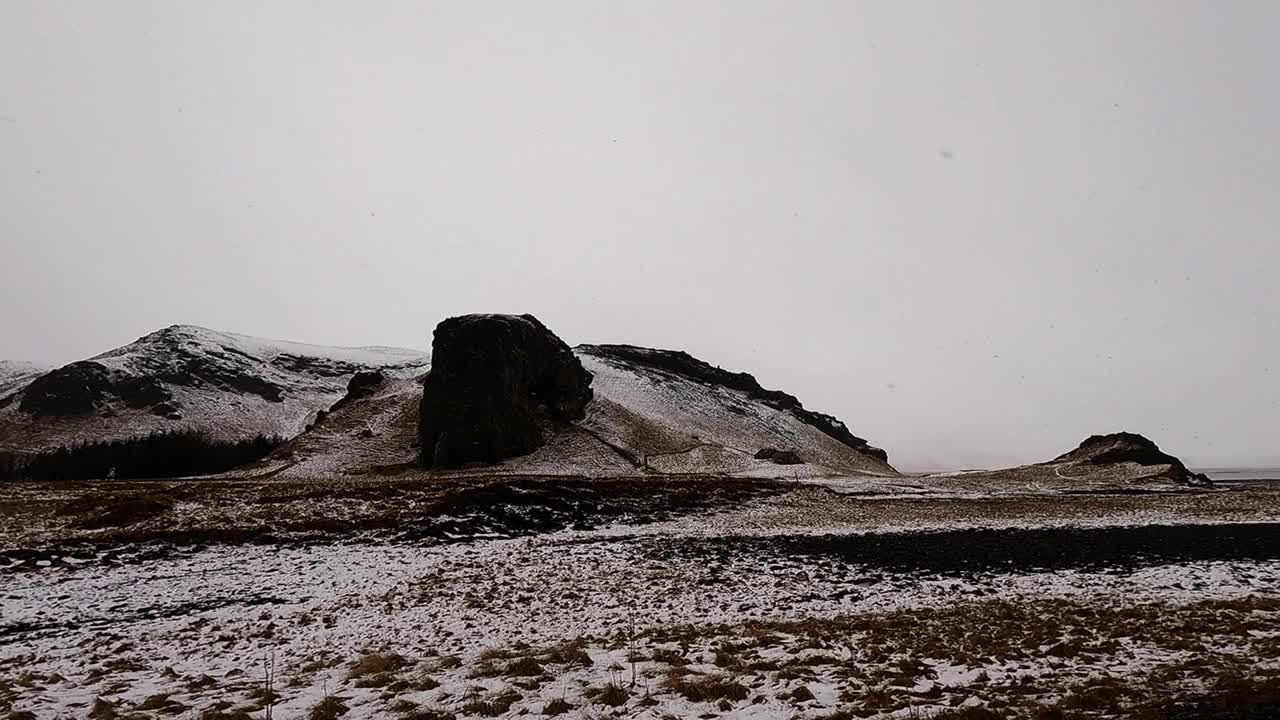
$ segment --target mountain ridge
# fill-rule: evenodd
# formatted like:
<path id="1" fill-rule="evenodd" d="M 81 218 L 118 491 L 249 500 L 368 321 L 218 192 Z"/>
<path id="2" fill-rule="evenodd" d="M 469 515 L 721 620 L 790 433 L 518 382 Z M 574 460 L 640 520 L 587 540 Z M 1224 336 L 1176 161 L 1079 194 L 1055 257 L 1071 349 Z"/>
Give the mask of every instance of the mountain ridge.
<path id="1" fill-rule="evenodd" d="M 318 411 L 328 407 L 346 392 L 347 378 L 360 371 L 376 368 L 395 373 L 420 374 L 430 359 L 420 350 L 382 347 L 338 348 L 227 333 L 192 325 L 174 325 L 146 334 L 130 343 L 13 383 L 0 400 L 0 450 L 28 453 L 89 440 L 117 439 L 180 426 L 198 429 L 221 439 L 234 439 L 262 433 L 291 436 L 301 432 Z"/>

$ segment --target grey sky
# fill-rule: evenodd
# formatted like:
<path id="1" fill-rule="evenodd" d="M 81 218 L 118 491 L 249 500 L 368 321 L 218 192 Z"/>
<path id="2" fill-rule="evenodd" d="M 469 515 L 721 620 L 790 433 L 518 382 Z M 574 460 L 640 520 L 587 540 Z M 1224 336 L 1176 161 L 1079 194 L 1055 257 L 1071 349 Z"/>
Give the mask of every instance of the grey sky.
<path id="1" fill-rule="evenodd" d="M 533 312 L 569 342 L 622 342 L 682 349 L 796 394 L 810 407 L 837 414 L 906 468 L 1034 461 L 1067 450 L 1091 431 L 1138 430 L 1194 464 L 1280 464 L 1280 196 L 1279 2 L 423 2 L 56 2 L 8 0 L 0 7 L 0 286 L 0 357 L 64 363 L 122 344 L 163 325 L 182 323 L 316 343 L 426 346 L 438 318 L 474 311 Z"/>

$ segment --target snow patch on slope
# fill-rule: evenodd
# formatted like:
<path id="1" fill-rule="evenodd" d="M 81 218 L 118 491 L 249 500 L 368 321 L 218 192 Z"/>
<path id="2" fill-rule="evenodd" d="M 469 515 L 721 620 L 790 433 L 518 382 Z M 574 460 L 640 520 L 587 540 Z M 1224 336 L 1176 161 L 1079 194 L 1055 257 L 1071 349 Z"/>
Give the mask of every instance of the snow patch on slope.
<path id="1" fill-rule="evenodd" d="M 49 371 L 52 368 L 38 364 L 20 361 L 0 360 L 0 402 L 14 394 L 37 377 Z"/>
<path id="2" fill-rule="evenodd" d="M 218 331 L 194 325 L 174 325 L 144 336 L 133 343 L 89 358 L 109 367 L 128 369 L 140 355 L 146 355 L 148 347 L 161 344 L 171 347 L 186 349 L 193 353 L 206 353 L 212 350 L 230 351 L 269 363 L 282 356 L 325 359 L 337 362 L 374 367 L 402 366 L 419 368 L 429 360 L 429 354 L 419 350 L 383 346 L 349 347 L 316 345 L 283 340 L 269 339 Z"/>

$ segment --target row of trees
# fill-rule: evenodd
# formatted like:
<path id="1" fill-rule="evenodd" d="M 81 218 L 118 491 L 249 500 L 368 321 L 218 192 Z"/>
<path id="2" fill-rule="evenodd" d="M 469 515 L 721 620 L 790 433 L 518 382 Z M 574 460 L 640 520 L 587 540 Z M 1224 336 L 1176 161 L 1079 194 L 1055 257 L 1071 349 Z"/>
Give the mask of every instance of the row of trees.
<path id="1" fill-rule="evenodd" d="M 252 438 L 240 440 L 217 440 L 200 431 L 188 429 L 153 431 L 148 435 L 133 438 L 82 443 L 32 455 L 0 454 L 0 481 L 35 480 L 140 479 L 164 478 L 219 473 L 261 459 L 285 442 L 285 438 L 260 434 Z"/>

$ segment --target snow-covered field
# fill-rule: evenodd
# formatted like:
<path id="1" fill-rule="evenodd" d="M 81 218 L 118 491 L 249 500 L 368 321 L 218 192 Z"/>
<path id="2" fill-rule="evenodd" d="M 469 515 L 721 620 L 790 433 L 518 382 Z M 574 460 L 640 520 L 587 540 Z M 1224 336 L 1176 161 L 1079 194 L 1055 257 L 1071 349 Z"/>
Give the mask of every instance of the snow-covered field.
<path id="1" fill-rule="evenodd" d="M 1074 498 L 1015 511 L 1008 500 L 980 502 L 867 500 L 802 488 L 633 522 L 498 538 L 487 532 L 402 543 L 338 532 L 326 541 L 127 545 L 102 553 L 13 561 L 23 548 L 55 547 L 49 535 L 5 536 L 10 558 L 0 590 L 0 715 L 30 718 L 87 717 L 417 718 L 534 716 L 667 718 L 920 717 L 984 707 L 1002 717 L 1033 717 L 1038 708 L 1055 708 L 1084 717 L 1127 717 L 1146 704 L 1272 684 L 1280 677 L 1280 519 L 1271 495 L 1246 493 L 1126 498 Z M 1112 517 L 1079 524 L 1069 506 Z M 1169 520 L 1198 501 L 1205 507 L 1172 525 Z M 914 512 L 921 520 L 910 533 L 899 522 Z"/>

